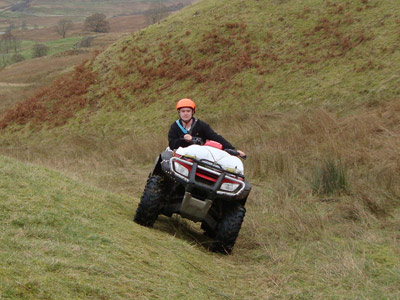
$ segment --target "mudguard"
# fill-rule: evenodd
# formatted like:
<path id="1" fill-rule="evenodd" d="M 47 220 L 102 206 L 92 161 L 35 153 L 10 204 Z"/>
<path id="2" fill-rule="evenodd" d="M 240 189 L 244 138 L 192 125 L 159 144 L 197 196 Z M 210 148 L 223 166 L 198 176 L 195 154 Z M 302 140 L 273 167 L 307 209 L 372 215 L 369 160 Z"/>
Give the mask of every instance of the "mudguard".
<path id="1" fill-rule="evenodd" d="M 168 150 L 167 150 L 163 152 L 158 156 L 156 157 L 151 173 L 150 172 L 149 177 L 153 176 L 154 175 L 162 175 L 162 171 L 167 172 L 168 170 L 164 169 L 167 167 L 169 170 L 169 160 L 172 156 L 172 151 Z"/>

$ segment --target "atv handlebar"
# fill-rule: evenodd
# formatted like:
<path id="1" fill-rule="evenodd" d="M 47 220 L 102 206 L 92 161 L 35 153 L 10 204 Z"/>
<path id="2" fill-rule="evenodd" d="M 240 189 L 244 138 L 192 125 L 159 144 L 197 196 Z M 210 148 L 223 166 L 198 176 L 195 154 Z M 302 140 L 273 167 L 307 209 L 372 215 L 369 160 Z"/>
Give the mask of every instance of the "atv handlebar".
<path id="1" fill-rule="evenodd" d="M 231 155 L 236 156 L 237 156 L 245 160 L 247 158 L 246 154 L 245 156 L 241 156 L 237 150 L 233 149 L 225 149 L 223 150 Z"/>
<path id="2" fill-rule="evenodd" d="M 188 142 L 189 144 L 204 145 L 204 142 L 202 138 L 198 137 L 192 137 L 192 141 L 189 142 L 184 139 L 185 138 L 181 138 L 179 139 Z M 248 155 L 242 156 L 241 156 L 237 150 L 233 149 L 224 149 L 224 151 L 231 155 L 239 157 L 245 160 L 246 160 L 247 156 Z"/>
<path id="3" fill-rule="evenodd" d="M 182 140 L 190 144 L 203 145 L 204 143 L 203 139 L 199 137 L 192 137 L 192 140 L 190 142 L 185 140 L 184 138 L 180 138 L 180 140 Z"/>

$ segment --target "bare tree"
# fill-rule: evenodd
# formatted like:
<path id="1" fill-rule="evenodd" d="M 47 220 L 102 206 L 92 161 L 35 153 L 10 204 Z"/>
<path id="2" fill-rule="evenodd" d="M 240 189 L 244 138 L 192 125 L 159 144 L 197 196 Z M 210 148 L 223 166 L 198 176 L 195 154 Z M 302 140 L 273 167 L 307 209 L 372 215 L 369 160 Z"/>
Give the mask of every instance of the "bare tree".
<path id="1" fill-rule="evenodd" d="M 8 55 L 4 54 L 0 54 L 1 58 L 1 62 L 2 64 L 0 67 L 4 67 L 9 64 Z"/>
<path id="2" fill-rule="evenodd" d="M 96 13 L 86 18 L 84 24 L 84 28 L 85 30 L 94 32 L 105 33 L 109 32 L 110 28 L 109 22 L 106 20 L 106 16 L 104 14 L 100 13 Z"/>
<path id="3" fill-rule="evenodd" d="M 24 30 L 28 29 L 27 22 L 26 20 L 23 20 L 21 24 L 21 29 Z"/>
<path id="4" fill-rule="evenodd" d="M 71 29 L 73 25 L 72 21 L 70 20 L 64 19 L 60 19 L 62 20 L 59 20 L 55 28 L 55 31 L 63 37 L 61 38 L 65 38 L 66 36 L 67 31 Z"/>
<path id="5" fill-rule="evenodd" d="M 6 32 L 10 32 L 14 30 L 16 27 L 14 23 L 10 23 L 6 30 Z"/>
<path id="6" fill-rule="evenodd" d="M 0 46 L 2 52 L 8 53 L 13 50 L 15 51 L 13 52 L 17 52 L 21 44 L 21 41 L 16 38 L 11 32 L 12 31 L 8 31 L 1 36 L 0 44 L 1 48 Z"/>
<path id="7" fill-rule="evenodd" d="M 1 36 L 0 44 L 0 48 L 2 53 L 9 53 L 11 48 L 10 41 L 12 35 L 10 31 L 8 31 Z M 4 57 L 3 60 L 4 62 Z"/>
<path id="8" fill-rule="evenodd" d="M 149 25 L 154 24 L 160 21 L 168 16 L 168 8 L 160 1 L 153 1 L 148 10 L 145 12 L 145 16 L 147 24 Z"/>

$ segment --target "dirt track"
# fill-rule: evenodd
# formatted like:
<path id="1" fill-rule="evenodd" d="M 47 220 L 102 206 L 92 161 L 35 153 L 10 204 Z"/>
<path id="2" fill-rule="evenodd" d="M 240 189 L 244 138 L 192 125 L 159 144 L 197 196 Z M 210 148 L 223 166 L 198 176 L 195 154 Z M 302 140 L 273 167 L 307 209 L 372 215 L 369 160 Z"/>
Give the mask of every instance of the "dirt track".
<path id="1" fill-rule="evenodd" d="M 32 84 L 20 83 L 14 83 L 0 82 L 0 87 L 20 87 L 29 86 Z"/>

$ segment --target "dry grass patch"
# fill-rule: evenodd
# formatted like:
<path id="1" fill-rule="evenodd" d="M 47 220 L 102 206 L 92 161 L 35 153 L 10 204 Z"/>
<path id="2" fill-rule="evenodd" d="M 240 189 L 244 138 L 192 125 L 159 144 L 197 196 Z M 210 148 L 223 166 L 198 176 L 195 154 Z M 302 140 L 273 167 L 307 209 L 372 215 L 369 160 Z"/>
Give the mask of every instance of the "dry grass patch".
<path id="1" fill-rule="evenodd" d="M 0 71 L 0 114 L 16 104 L 26 100 L 34 94 L 36 89 L 48 85 L 58 76 L 63 73 L 75 64 L 81 63 L 82 61 L 91 57 L 91 53 L 83 53 L 83 54 L 59 57 L 50 56 L 26 61 L 8 66 Z M 25 70 L 31 70 L 28 72 Z"/>
<path id="2" fill-rule="evenodd" d="M 21 83 L 28 84 L 50 83 L 53 79 L 61 74 L 67 69 L 81 62 L 92 55 L 89 53 L 83 53 L 78 55 L 62 56 L 54 56 L 32 59 L 8 66 L 0 71 L 0 82 L 19 84 Z M 26 70 L 30 70 L 30 72 L 26 72 Z"/>
<path id="3" fill-rule="evenodd" d="M 245 169 L 251 177 L 260 178 L 271 183 L 276 194 L 285 197 L 293 197 L 314 195 L 322 200 L 326 200 L 350 196 L 360 202 L 368 212 L 376 216 L 388 215 L 398 204 L 400 181 L 399 139 L 400 129 L 400 102 L 396 99 L 374 107 L 365 106 L 350 114 L 342 116 L 323 110 L 313 110 L 306 113 L 294 114 L 290 113 L 273 115 L 255 114 L 250 118 L 235 125 L 227 119 L 221 119 L 220 128 L 230 128 L 229 134 L 237 147 L 246 151 L 250 155 Z M 357 211 L 358 207 L 350 207 L 347 209 Z"/>

